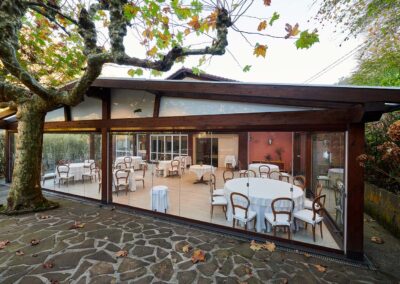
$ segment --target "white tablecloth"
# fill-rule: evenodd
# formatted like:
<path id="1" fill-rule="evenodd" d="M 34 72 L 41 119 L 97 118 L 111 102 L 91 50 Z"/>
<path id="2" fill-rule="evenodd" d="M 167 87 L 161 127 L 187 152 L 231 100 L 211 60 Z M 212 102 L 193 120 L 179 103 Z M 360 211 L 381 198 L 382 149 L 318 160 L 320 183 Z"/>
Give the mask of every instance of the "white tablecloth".
<path id="1" fill-rule="evenodd" d="M 192 165 L 189 170 L 195 174 L 197 174 L 196 175 L 199 181 L 201 179 L 203 175 L 209 172 L 213 172 L 214 170 L 213 166 L 209 165 Z"/>
<path id="2" fill-rule="evenodd" d="M 170 169 L 172 169 L 171 162 L 171 160 L 165 160 L 163 161 L 159 161 L 159 163 L 158 167 L 161 171 L 161 169 L 165 170 L 163 172 L 163 176 L 166 177 L 167 177 Z M 179 167 L 179 173 L 180 171 L 180 165 Z"/>
<path id="3" fill-rule="evenodd" d="M 181 161 L 182 158 L 185 158 L 186 163 L 186 167 L 192 165 L 192 161 L 191 156 L 175 156 L 174 159 L 177 160 Z"/>
<path id="4" fill-rule="evenodd" d="M 165 212 L 168 208 L 168 187 L 163 185 L 160 185 L 152 187 L 151 192 L 151 207 L 153 211 L 161 212 Z"/>
<path id="5" fill-rule="evenodd" d="M 129 190 L 132 191 L 136 191 L 135 174 L 135 173 L 133 169 L 130 169 L 129 178 L 128 177 L 129 186 Z M 116 179 L 115 174 L 117 170 L 114 170 L 113 173 L 113 191 L 115 191 L 115 189 Z"/>
<path id="6" fill-rule="evenodd" d="M 264 217 L 264 213 L 271 213 L 272 211 L 271 204 L 274 199 L 281 197 L 285 197 L 292 198 L 295 202 L 294 212 L 301 210 L 304 206 L 304 193 L 300 187 L 294 186 L 292 195 L 290 191 L 291 184 L 276 180 L 260 178 L 237 178 L 232 180 L 227 181 L 224 188 L 226 197 L 228 201 L 227 217 L 228 221 L 232 221 L 232 208 L 230 198 L 230 194 L 233 192 L 241 193 L 249 197 L 250 203 L 249 209 L 257 213 L 256 231 L 261 232 L 266 229 L 268 230 L 271 228 L 265 228 Z M 281 206 L 286 208 L 287 204 L 281 204 Z M 249 189 L 247 189 L 247 182 L 249 182 Z M 252 222 L 248 223 L 250 227 Z"/>
<path id="7" fill-rule="evenodd" d="M 255 171 L 258 177 L 260 176 L 259 168 L 261 165 L 265 165 L 269 167 L 270 168 L 270 172 L 274 171 L 278 171 L 279 173 L 279 166 L 271 164 L 264 163 L 266 164 L 260 163 L 252 163 L 251 165 L 250 163 L 248 169 Z"/>
<path id="8" fill-rule="evenodd" d="M 74 175 L 74 179 L 75 181 L 82 180 L 82 177 L 83 173 L 90 173 L 90 164 L 80 163 L 70 163 L 69 165 L 68 163 L 69 169 L 69 176 L 70 176 Z M 56 168 L 57 182 L 59 178 L 59 177 L 57 169 Z"/>
<path id="9" fill-rule="evenodd" d="M 132 160 L 132 164 L 135 170 L 136 168 L 136 170 L 140 169 L 140 163 L 144 162 L 143 161 L 141 156 L 126 156 L 124 157 L 117 157 L 114 165 L 117 165 L 119 163 L 124 163 L 124 158 L 126 157 L 130 157 Z M 124 169 L 124 166 L 122 166 L 122 169 Z"/>
<path id="10" fill-rule="evenodd" d="M 224 163 L 226 167 L 227 162 L 228 163 L 230 163 L 234 169 L 236 166 L 236 159 L 234 155 L 226 155 L 225 158 Z"/>

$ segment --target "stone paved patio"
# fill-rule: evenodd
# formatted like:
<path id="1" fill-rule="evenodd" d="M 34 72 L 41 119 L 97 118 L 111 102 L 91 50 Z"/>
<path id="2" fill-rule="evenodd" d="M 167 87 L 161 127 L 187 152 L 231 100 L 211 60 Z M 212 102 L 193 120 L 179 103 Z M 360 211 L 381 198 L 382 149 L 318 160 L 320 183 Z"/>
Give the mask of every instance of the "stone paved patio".
<path id="1" fill-rule="evenodd" d="M 274 252 L 262 251 L 253 252 L 249 247 L 249 243 L 206 231 L 162 221 L 145 216 L 138 216 L 112 210 L 108 206 L 100 209 L 98 205 L 63 199 L 55 199 L 61 203 L 61 208 L 48 212 L 11 217 L 0 215 L 0 240 L 9 240 L 10 244 L 0 251 L 0 283 L 170 283 L 301 283 L 392 283 L 396 280 L 382 273 L 294 253 L 283 252 L 278 249 Z M 191 261 L 191 252 L 185 254 L 181 248 L 187 244 L 206 252 L 206 262 L 194 264 Z M 70 226 L 76 221 L 85 222 L 85 227 L 71 230 Z M 120 250 L 129 251 L 126 257 L 117 258 L 115 253 Z M 325 272 L 318 272 L 315 263 L 327 267 Z M 32 239 L 37 239 L 41 242 L 34 247 L 29 244 Z M 54 267 L 45 269 L 42 263 L 53 263 Z M 20 256 L 15 255 L 18 250 L 24 251 L 24 255 Z M 43 215 L 49 215 L 50 219 L 39 219 Z"/>

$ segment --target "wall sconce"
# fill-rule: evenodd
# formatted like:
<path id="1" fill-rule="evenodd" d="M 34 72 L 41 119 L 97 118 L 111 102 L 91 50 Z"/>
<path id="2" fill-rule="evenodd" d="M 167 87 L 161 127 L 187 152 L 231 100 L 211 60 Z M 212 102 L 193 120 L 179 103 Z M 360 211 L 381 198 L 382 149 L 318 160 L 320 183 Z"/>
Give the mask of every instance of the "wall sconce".
<path id="1" fill-rule="evenodd" d="M 267 141 L 268 145 L 272 145 L 273 139 L 271 138 L 270 137 Z"/>

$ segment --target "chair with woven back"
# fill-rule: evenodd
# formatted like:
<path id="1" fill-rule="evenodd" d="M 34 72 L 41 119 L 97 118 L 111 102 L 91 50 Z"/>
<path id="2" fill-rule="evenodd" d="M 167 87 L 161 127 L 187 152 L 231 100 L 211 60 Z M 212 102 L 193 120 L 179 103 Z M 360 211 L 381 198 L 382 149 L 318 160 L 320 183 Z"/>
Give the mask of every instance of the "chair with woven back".
<path id="1" fill-rule="evenodd" d="M 321 238 L 323 238 L 323 230 L 322 226 L 323 222 L 323 218 L 322 214 L 324 210 L 326 197 L 325 195 L 321 195 L 321 196 L 315 198 L 312 203 L 312 210 L 305 209 L 298 211 L 293 214 L 295 227 L 297 231 L 297 225 L 296 220 L 299 220 L 305 222 L 306 226 L 305 227 L 307 230 L 307 224 L 311 224 L 312 226 L 313 238 L 314 242 L 316 241 L 315 232 L 315 228 L 319 223 L 320 227 L 320 230 Z"/>
<path id="2" fill-rule="evenodd" d="M 126 191 L 126 195 L 128 193 L 129 187 L 129 179 L 130 171 L 119 169 L 120 170 L 116 170 L 114 174 L 115 176 L 115 188 L 117 195 L 121 188 Z"/>
<path id="3" fill-rule="evenodd" d="M 171 166 L 169 170 L 168 168 L 168 175 L 173 176 L 177 175 L 178 177 L 180 174 L 180 161 L 178 160 L 172 160 L 171 162 Z"/>
<path id="4" fill-rule="evenodd" d="M 259 173 L 261 178 L 270 178 L 270 173 L 271 171 L 269 166 L 265 165 L 260 165 L 259 168 Z"/>
<path id="5" fill-rule="evenodd" d="M 248 197 L 246 195 L 236 192 L 232 192 L 230 196 L 231 206 L 232 204 L 233 220 L 233 228 L 235 228 L 237 222 L 239 221 L 244 223 L 245 230 L 248 230 L 248 223 L 253 220 L 254 222 L 254 228 L 256 227 L 256 223 L 257 219 L 255 211 L 249 210 L 250 205 L 250 201 Z"/>
<path id="6" fill-rule="evenodd" d="M 271 204 L 272 212 L 270 213 L 265 213 L 264 217 L 264 221 L 267 228 L 267 222 L 271 225 L 274 231 L 274 236 L 276 236 L 276 229 L 279 227 L 285 228 L 283 229 L 288 232 L 288 239 L 292 238 L 291 237 L 291 232 L 292 216 L 295 205 L 295 201 L 290 198 L 283 197 L 277 198 L 273 200 Z M 284 206 L 281 204 L 284 203 Z"/>
<path id="7" fill-rule="evenodd" d="M 223 175 L 223 179 L 225 184 L 228 180 L 230 180 L 234 179 L 234 171 L 230 169 L 228 170 L 224 170 Z"/>

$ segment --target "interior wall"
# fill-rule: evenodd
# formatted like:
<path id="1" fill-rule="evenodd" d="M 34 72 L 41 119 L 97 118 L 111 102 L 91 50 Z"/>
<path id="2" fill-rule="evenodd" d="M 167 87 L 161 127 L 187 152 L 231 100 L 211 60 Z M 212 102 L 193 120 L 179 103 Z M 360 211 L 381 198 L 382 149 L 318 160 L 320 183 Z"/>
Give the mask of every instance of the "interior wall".
<path id="1" fill-rule="evenodd" d="M 266 156 L 270 155 L 272 160 L 276 161 L 280 160 L 276 152 L 279 147 L 283 150 L 282 155 L 282 160 L 284 163 L 284 168 L 287 172 L 292 169 L 292 132 L 250 132 L 249 151 L 249 162 L 262 160 L 266 160 Z M 272 139 L 272 145 L 267 144 L 269 139 Z"/>
<path id="2" fill-rule="evenodd" d="M 193 148 L 192 155 L 194 164 L 196 160 L 196 138 L 209 138 L 218 139 L 218 167 L 225 167 L 225 163 L 224 163 L 226 155 L 234 155 L 237 161 L 238 160 L 239 138 L 237 134 L 205 134 L 207 135 L 199 134 L 195 134 L 193 137 Z"/>

